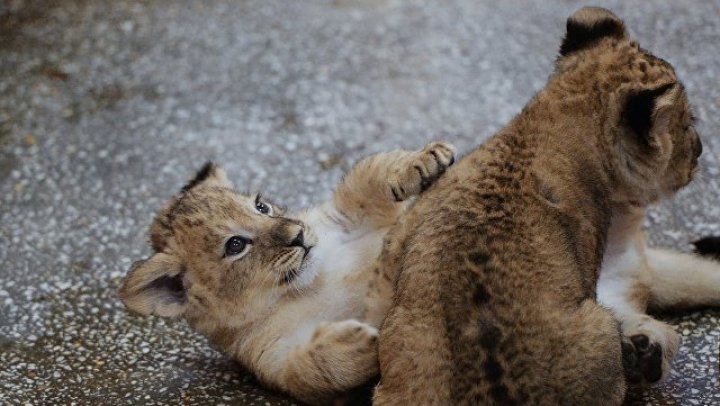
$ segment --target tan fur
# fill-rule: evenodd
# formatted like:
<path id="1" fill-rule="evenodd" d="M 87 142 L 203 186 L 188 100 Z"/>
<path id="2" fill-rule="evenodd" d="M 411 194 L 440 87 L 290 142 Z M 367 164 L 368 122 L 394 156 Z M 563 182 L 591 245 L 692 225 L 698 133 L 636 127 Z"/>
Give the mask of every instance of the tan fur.
<path id="1" fill-rule="evenodd" d="M 629 41 L 623 23 L 608 10 L 587 7 L 571 16 L 555 72 L 546 86 L 507 127 L 448 171 L 397 224 L 381 260 L 381 274 L 397 281 L 393 305 L 381 329 L 379 348 L 381 379 L 373 400 L 379 405 L 414 404 L 534 404 L 599 405 L 620 404 L 625 396 L 626 378 L 623 363 L 637 351 L 619 334 L 619 327 L 611 312 L 596 303 L 596 286 L 611 218 L 619 210 L 643 207 L 675 192 L 691 180 L 701 150 L 684 91 L 671 66 Z"/>
<path id="2" fill-rule="evenodd" d="M 433 143 L 418 151 L 395 151 L 368 157 L 356 165 L 339 185 L 331 201 L 293 215 L 256 197 L 236 193 L 219 167 L 209 165 L 159 212 L 151 227 L 151 241 L 156 254 L 132 267 L 120 291 L 120 296 L 129 309 L 142 314 L 185 318 L 193 328 L 206 336 L 213 345 L 238 360 L 268 386 L 285 391 L 308 403 L 326 403 L 336 396 L 373 378 L 377 373 L 377 329 L 392 295 L 390 280 L 374 280 L 376 262 L 386 232 L 415 196 L 437 179 L 454 160 L 453 147 L 443 143 Z M 226 246 L 234 237 L 247 242 L 240 253 L 228 254 Z"/>

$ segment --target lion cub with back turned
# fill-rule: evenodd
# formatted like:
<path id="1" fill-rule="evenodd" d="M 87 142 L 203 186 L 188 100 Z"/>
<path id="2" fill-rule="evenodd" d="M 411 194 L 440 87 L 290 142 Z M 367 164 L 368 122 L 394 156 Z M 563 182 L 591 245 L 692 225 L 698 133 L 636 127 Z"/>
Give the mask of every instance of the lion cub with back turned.
<path id="1" fill-rule="evenodd" d="M 463 158 L 429 189 L 390 232 L 387 248 L 381 259 L 381 275 L 397 281 L 393 306 L 381 328 L 379 346 L 381 381 L 373 397 L 377 405 L 418 404 L 529 404 L 600 405 L 621 404 L 626 390 L 626 376 L 645 375 L 636 359 L 646 343 L 623 339 L 611 311 L 596 303 L 596 288 L 611 221 L 635 221 L 635 212 L 686 185 L 693 177 L 701 150 L 684 89 L 671 66 L 629 40 L 622 20 L 603 8 L 583 8 L 570 17 L 554 73 L 547 84 L 508 125 L 483 146 Z"/>
<path id="2" fill-rule="evenodd" d="M 322 403 L 377 376 L 377 331 L 393 292 L 389 280 L 374 278 L 375 266 L 386 231 L 406 209 L 408 201 L 433 183 L 454 160 L 454 151 L 449 144 L 433 143 L 418 151 L 395 151 L 371 156 L 358 163 L 339 184 L 331 201 L 301 213 L 289 214 L 261 198 L 237 193 L 220 169 L 212 164 L 206 165 L 189 184 L 163 207 L 151 226 L 151 240 L 155 255 L 133 265 L 120 291 L 121 298 L 130 309 L 143 314 L 184 318 L 217 347 L 239 361 L 268 386 L 285 391 L 306 402 Z"/>

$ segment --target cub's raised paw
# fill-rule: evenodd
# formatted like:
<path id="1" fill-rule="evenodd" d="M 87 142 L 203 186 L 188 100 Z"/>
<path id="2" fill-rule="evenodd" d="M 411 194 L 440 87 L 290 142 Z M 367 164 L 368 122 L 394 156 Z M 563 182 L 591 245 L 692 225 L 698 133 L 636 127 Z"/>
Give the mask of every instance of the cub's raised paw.
<path id="1" fill-rule="evenodd" d="M 672 362 L 679 346 L 679 336 L 670 326 L 648 317 L 637 325 L 635 329 L 626 331 L 623 340 L 623 362 L 628 382 L 634 385 L 646 386 L 663 381 L 669 376 Z"/>
<path id="2" fill-rule="evenodd" d="M 390 189 L 395 201 L 403 201 L 422 192 L 432 185 L 455 161 L 455 148 L 450 144 L 442 142 L 435 142 L 427 145 L 420 151 L 412 153 L 409 159 L 398 162 L 399 166 L 397 171 L 393 174 L 389 180 Z"/>

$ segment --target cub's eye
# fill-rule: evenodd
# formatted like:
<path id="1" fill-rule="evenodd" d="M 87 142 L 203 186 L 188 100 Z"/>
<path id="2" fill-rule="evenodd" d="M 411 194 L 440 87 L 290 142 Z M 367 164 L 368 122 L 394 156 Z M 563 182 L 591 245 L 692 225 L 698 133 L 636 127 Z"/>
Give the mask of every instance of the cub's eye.
<path id="1" fill-rule="evenodd" d="M 260 213 L 268 215 L 272 214 L 272 207 L 268 204 L 260 200 L 260 196 L 259 194 L 256 198 L 255 205 L 256 210 Z"/>
<path id="2" fill-rule="evenodd" d="M 245 251 L 247 245 L 251 243 L 249 239 L 239 236 L 233 236 L 226 242 L 225 247 L 225 256 L 233 256 L 238 255 Z"/>

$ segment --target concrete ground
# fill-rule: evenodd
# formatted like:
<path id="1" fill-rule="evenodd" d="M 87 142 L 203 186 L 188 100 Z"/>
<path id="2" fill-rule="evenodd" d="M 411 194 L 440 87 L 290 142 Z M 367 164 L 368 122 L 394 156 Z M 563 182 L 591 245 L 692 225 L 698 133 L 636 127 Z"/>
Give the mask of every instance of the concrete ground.
<path id="1" fill-rule="evenodd" d="M 323 200 L 348 166 L 363 155 L 399 147 L 417 148 L 429 140 L 445 138 L 465 152 L 504 125 L 545 82 L 562 35 L 565 17 L 585 2 L 453 1 L 328 0 L 322 1 L 80 1 L 8 1 L 0 2 L 0 404 L 291 404 L 287 398 L 260 388 L 252 378 L 180 323 L 128 315 L 115 293 L 131 262 L 150 254 L 145 233 L 154 212 L 207 158 L 217 160 L 241 187 L 258 190 L 295 208 Z M 716 0 L 632 2 L 618 0 L 603 3 L 620 14 L 641 44 L 676 65 L 694 103 L 705 144 L 701 179 L 675 199 L 655 209 L 648 220 L 653 243 L 687 250 L 689 241 L 708 234 L 720 234 L 720 139 L 720 4 Z M 664 316 L 682 336 L 683 342 L 672 376 L 667 383 L 633 399 L 652 404 L 720 404 L 718 376 L 719 309 Z"/>

